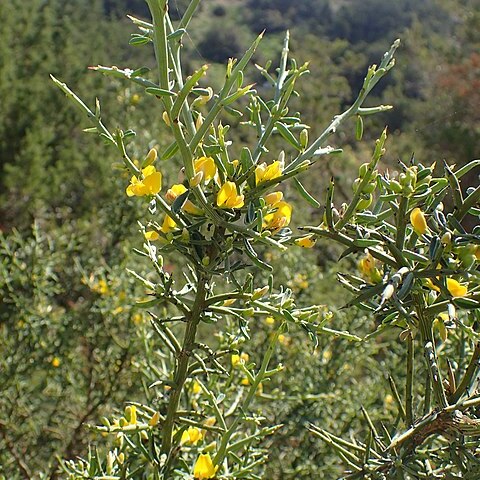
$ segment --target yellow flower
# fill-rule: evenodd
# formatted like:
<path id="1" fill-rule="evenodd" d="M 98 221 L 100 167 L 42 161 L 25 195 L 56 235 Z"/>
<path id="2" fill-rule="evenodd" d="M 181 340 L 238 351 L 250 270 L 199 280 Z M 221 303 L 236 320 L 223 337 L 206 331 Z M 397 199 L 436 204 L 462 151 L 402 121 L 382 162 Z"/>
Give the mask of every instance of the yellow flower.
<path id="1" fill-rule="evenodd" d="M 440 288 L 436 285 L 435 285 L 431 279 L 432 278 L 426 278 L 426 283 L 427 287 L 438 292 L 440 292 Z"/>
<path id="2" fill-rule="evenodd" d="M 427 225 L 426 220 L 424 214 L 419 207 L 413 209 L 410 215 L 410 221 L 412 225 L 415 232 L 419 235 L 420 235 L 424 234 L 427 230 Z"/>
<path id="3" fill-rule="evenodd" d="M 264 198 L 267 204 L 268 205 L 273 206 L 283 200 L 283 193 L 279 191 L 280 192 L 274 192 L 267 194 Z"/>
<path id="4" fill-rule="evenodd" d="M 149 426 L 155 427 L 159 422 L 160 418 L 160 415 L 158 411 L 152 415 L 152 416 L 149 421 Z"/>
<path id="5" fill-rule="evenodd" d="M 250 386 L 250 382 L 248 378 L 246 377 L 241 380 L 241 385 L 246 386 Z"/>
<path id="6" fill-rule="evenodd" d="M 162 177 L 161 173 L 157 171 L 153 165 L 150 165 L 143 169 L 142 170 L 142 179 L 137 178 L 135 175 L 131 177 L 130 184 L 127 188 L 126 192 L 129 197 L 134 196 L 156 195 L 160 191 L 161 187 Z"/>
<path id="7" fill-rule="evenodd" d="M 108 284 L 107 283 L 104 279 L 100 279 L 98 283 L 92 287 L 92 290 L 95 292 L 100 294 L 101 295 L 107 295 L 109 292 Z"/>
<path id="8" fill-rule="evenodd" d="M 274 317 L 270 316 L 268 316 L 269 317 L 266 317 L 265 321 L 268 325 L 272 325 L 276 322 L 275 321 Z"/>
<path id="9" fill-rule="evenodd" d="M 241 208 L 244 204 L 244 195 L 238 195 L 236 183 L 229 181 L 227 181 L 220 189 L 217 195 L 217 206 L 223 208 Z"/>
<path id="10" fill-rule="evenodd" d="M 302 237 L 295 240 L 295 244 L 301 247 L 306 248 L 312 248 L 315 244 L 317 239 L 313 239 L 313 235 L 307 235 L 309 236 Z"/>
<path id="11" fill-rule="evenodd" d="M 198 480 L 209 479 L 214 477 L 218 468 L 218 466 L 215 467 L 209 453 L 204 454 L 200 454 L 194 466 L 194 477 Z"/>
<path id="12" fill-rule="evenodd" d="M 176 198 L 186 192 L 187 188 L 182 184 L 175 184 L 167 191 L 165 196 L 168 202 L 171 204 L 174 202 Z M 204 212 L 197 207 L 188 199 L 183 206 L 183 210 L 188 213 L 194 215 L 200 215 Z"/>
<path id="13" fill-rule="evenodd" d="M 278 160 L 272 163 L 271 165 L 267 166 L 267 164 L 263 163 L 257 166 L 255 170 L 255 175 L 256 185 L 263 183 L 281 176 L 283 169 L 283 163 Z"/>
<path id="14" fill-rule="evenodd" d="M 203 181 L 208 182 L 214 178 L 217 172 L 217 168 L 214 161 L 212 157 L 201 157 L 194 161 L 194 167 L 195 173 L 202 172 L 203 174 Z"/>
<path id="15" fill-rule="evenodd" d="M 247 353 L 243 352 L 242 351 L 241 355 L 236 354 L 232 354 L 231 361 L 233 367 L 235 367 L 240 364 L 244 364 L 249 361 L 249 356 Z"/>
<path id="16" fill-rule="evenodd" d="M 190 427 L 182 433 L 181 441 L 181 444 L 185 444 L 185 443 L 193 445 L 195 445 L 203 438 L 203 434 L 201 430 L 198 428 L 194 427 Z"/>
<path id="17" fill-rule="evenodd" d="M 207 426 L 214 426 L 216 423 L 216 418 L 214 417 L 209 417 L 205 420 L 204 425 Z"/>
<path id="18" fill-rule="evenodd" d="M 280 230 L 282 228 L 288 226 L 291 220 L 292 206 L 284 201 L 280 201 L 274 205 L 275 211 L 264 216 L 263 221 L 263 228 L 265 228 L 274 231 Z"/>
<path id="19" fill-rule="evenodd" d="M 157 231 L 146 231 L 145 234 L 145 238 L 149 241 L 155 241 L 159 239 L 160 237 Z"/>
<path id="20" fill-rule="evenodd" d="M 365 278 L 369 280 L 374 283 L 379 283 L 382 278 L 381 274 L 379 270 L 376 266 L 376 261 L 374 257 L 368 252 L 365 257 L 360 260 L 358 265 L 359 269 Z"/>
<path id="21" fill-rule="evenodd" d="M 453 297 L 462 297 L 466 295 L 467 293 L 467 286 L 461 284 L 457 281 L 456 280 L 451 278 L 447 278 L 446 280 L 447 288 L 450 293 Z"/>
<path id="22" fill-rule="evenodd" d="M 197 381 L 194 381 L 192 385 L 192 392 L 194 395 L 199 394 L 202 390 L 201 386 L 200 385 Z"/>
<path id="23" fill-rule="evenodd" d="M 161 229 L 162 232 L 166 234 L 170 232 L 175 229 L 176 225 L 176 222 L 168 215 L 166 215 L 163 222 Z"/>
<path id="24" fill-rule="evenodd" d="M 51 362 L 52 366 L 56 368 L 58 368 L 60 366 L 61 362 L 59 358 L 58 357 L 54 357 Z"/>

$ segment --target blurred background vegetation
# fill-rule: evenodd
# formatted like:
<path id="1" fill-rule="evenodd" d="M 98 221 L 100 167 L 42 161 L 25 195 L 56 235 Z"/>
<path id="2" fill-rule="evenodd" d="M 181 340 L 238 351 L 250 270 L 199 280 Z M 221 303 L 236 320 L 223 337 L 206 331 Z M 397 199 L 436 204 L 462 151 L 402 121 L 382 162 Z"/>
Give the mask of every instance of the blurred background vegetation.
<path id="1" fill-rule="evenodd" d="M 131 145 L 131 157 L 141 159 L 152 146 L 163 148 L 170 143 L 159 109 L 140 89 L 87 70 L 98 64 L 134 68 L 154 65 L 152 50 L 127 45 L 134 29 L 125 13 L 147 19 L 147 8 L 142 0 L 29 0 L 11 0 L 0 7 L 0 386 L 0 474 L 5 478 L 57 478 L 58 458 L 71 458 L 85 450 L 86 441 L 93 439 L 83 424 L 98 422 L 102 413 L 123 408 L 125 399 L 141 401 L 149 394 L 143 359 L 149 333 L 142 313 L 129 306 L 143 294 L 125 271 L 127 253 L 141 241 L 137 229 L 137 204 L 123 195 L 128 179 L 111 166 L 120 160 L 95 137 L 82 132 L 89 124 L 48 80 L 50 72 L 69 85 L 92 106 L 98 94 L 109 126 L 134 129 L 139 135 Z M 330 175 L 335 177 L 338 190 L 348 196 L 359 164 L 366 161 L 383 126 L 389 125 L 390 138 L 383 168 L 395 169 L 398 159 L 407 160 L 413 154 L 426 165 L 435 160 L 463 164 L 478 156 L 480 140 L 480 2 L 476 0 L 363 0 L 203 0 L 184 45 L 188 53 L 187 71 L 208 62 L 208 83 L 218 86 L 228 57 L 240 55 L 263 28 L 267 34 L 256 55 L 255 62 L 277 61 L 286 29 L 290 30 L 292 56 L 300 62 L 310 61 L 311 74 L 300 81 L 299 96 L 293 106 L 316 135 L 356 97 L 368 65 L 377 61 L 395 38 L 402 38 L 396 66 L 369 98 L 369 102 L 395 105 L 393 110 L 366 120 L 364 141 L 356 143 L 353 122 L 336 134 L 331 144 L 343 147 L 345 153 L 316 166 L 304 183 L 318 197 Z M 359 431 L 358 405 L 363 404 L 380 419 L 392 408 L 387 379 L 377 372 L 402 364 L 402 356 L 381 340 L 356 347 L 344 340 L 325 339 L 314 353 L 306 338 L 292 331 L 277 356 L 288 368 L 257 402 L 264 415 L 284 426 L 267 447 L 272 454 L 266 478 L 332 478 L 341 472 L 335 455 L 305 433 L 305 423 L 314 422 L 343 436 Z M 339 252 L 320 242 L 314 251 L 277 257 L 277 283 L 291 286 L 304 304 L 323 303 L 334 312 L 332 321 L 337 329 L 347 328 L 360 336 L 372 330 L 372 320 L 355 311 L 339 311 L 346 298 L 340 287 L 331 287 Z M 224 122 L 236 127 L 230 138 L 240 146 L 251 141 L 251 132 L 240 125 L 241 119 L 226 116 Z M 301 206 L 296 214 L 299 222 L 319 224 L 322 212 Z M 170 0 L 171 17 L 178 18 L 189 1 Z M 171 183 L 175 180 L 175 159 L 159 166 Z M 251 349 L 263 342 L 270 325 L 259 325 Z M 248 74 L 259 90 L 267 87 L 252 64 Z M 479 179 L 473 176 L 464 184 L 477 184 Z M 342 265 L 343 271 L 356 265 Z"/>

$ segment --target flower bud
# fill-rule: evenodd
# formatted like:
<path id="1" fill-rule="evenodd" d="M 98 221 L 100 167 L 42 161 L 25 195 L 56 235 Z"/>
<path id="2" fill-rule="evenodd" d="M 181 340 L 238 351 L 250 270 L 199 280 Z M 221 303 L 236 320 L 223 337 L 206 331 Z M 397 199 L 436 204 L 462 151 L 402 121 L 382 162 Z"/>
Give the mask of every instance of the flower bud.
<path id="1" fill-rule="evenodd" d="M 367 162 L 360 165 L 359 170 L 359 178 L 363 178 L 367 174 L 369 165 L 369 163 Z"/>
<path id="2" fill-rule="evenodd" d="M 413 209 L 410 215 L 410 221 L 413 228 L 415 232 L 419 235 L 423 235 L 427 230 L 427 225 L 425 217 L 423 213 L 419 207 Z"/>
<path id="3" fill-rule="evenodd" d="M 170 120 L 166 111 L 165 110 L 162 114 L 162 118 L 166 125 L 169 127 L 171 126 Z"/>
<path id="4" fill-rule="evenodd" d="M 451 242 L 451 233 L 447 231 L 447 232 L 444 233 L 441 238 L 441 243 L 444 245 L 449 245 Z"/>
<path id="5" fill-rule="evenodd" d="M 158 411 L 153 414 L 149 421 L 149 425 L 153 427 L 157 425 L 159 423 L 160 415 Z"/>
<path id="6" fill-rule="evenodd" d="M 307 147 L 308 143 L 308 131 L 307 129 L 303 129 L 300 133 L 300 144 L 304 149 Z"/>
<path id="7" fill-rule="evenodd" d="M 189 181 L 189 186 L 193 188 L 200 184 L 200 183 L 202 180 L 204 175 L 203 171 L 198 171 Z"/>
<path id="8" fill-rule="evenodd" d="M 252 300 L 257 300 L 261 298 L 266 295 L 269 290 L 269 286 L 268 285 L 264 286 L 265 287 L 255 289 L 252 296 Z"/>
<path id="9" fill-rule="evenodd" d="M 156 160 L 158 156 L 157 150 L 154 148 L 152 148 L 148 153 L 146 156 L 142 165 L 142 168 L 144 168 L 148 166 L 153 164 Z"/>

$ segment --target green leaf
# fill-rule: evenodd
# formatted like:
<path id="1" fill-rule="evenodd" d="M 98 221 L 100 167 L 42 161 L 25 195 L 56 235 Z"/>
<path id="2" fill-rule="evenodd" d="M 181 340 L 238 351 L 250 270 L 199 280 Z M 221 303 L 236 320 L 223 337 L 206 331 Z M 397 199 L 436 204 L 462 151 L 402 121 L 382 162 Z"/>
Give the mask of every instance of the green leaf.
<path id="1" fill-rule="evenodd" d="M 187 200 L 190 193 L 189 189 L 176 198 L 173 203 L 171 207 L 172 212 L 176 214 L 181 210 Z"/>
<path id="2" fill-rule="evenodd" d="M 145 90 L 146 93 L 154 95 L 158 97 L 165 96 L 173 96 L 177 95 L 174 92 L 157 87 L 147 87 Z"/>
<path id="3" fill-rule="evenodd" d="M 308 192 L 297 178 L 298 177 L 293 177 L 294 184 L 301 196 L 311 205 L 315 208 L 319 208 L 320 207 L 320 203 L 312 196 Z"/>
<path id="4" fill-rule="evenodd" d="M 279 134 L 292 146 L 297 150 L 300 151 L 302 150 L 302 147 L 299 142 L 291 132 L 286 125 L 280 122 L 276 122 L 275 125 Z"/>

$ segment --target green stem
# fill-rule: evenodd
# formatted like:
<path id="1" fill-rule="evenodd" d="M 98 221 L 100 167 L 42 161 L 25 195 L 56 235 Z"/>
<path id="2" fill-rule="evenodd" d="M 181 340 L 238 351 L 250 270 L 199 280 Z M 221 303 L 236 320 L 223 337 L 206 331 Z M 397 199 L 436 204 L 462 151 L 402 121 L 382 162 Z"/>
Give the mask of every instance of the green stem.
<path id="1" fill-rule="evenodd" d="M 411 332 L 407 337 L 407 367 L 406 390 L 406 423 L 409 427 L 413 425 L 413 387 L 414 365 L 414 357 L 413 338 Z"/>
<path id="2" fill-rule="evenodd" d="M 198 325 L 201 318 L 201 314 L 204 310 L 207 290 L 208 279 L 204 274 L 200 274 L 198 279 L 197 290 L 194 303 L 190 314 L 188 318 L 183 341 L 182 348 L 178 355 L 174 373 L 173 385 L 171 391 L 165 421 L 163 425 L 162 444 L 161 452 L 170 458 L 172 443 L 172 435 L 180 398 L 187 376 L 190 357 L 195 345 L 195 339 Z"/>
<path id="3" fill-rule="evenodd" d="M 396 221 L 397 225 L 396 231 L 397 235 L 396 241 L 396 245 L 399 250 L 403 250 L 405 238 L 406 228 L 406 219 L 405 217 L 408 204 L 408 198 L 402 196 L 400 202 L 398 210 L 397 215 Z"/>
<path id="4" fill-rule="evenodd" d="M 480 357 L 480 343 L 476 343 L 473 354 L 464 376 L 455 392 L 454 393 L 451 398 L 451 403 L 456 403 L 467 390 L 478 371 L 479 365 L 478 365 Z"/>
<path id="5" fill-rule="evenodd" d="M 422 294 L 417 294 L 414 298 L 416 305 L 416 311 L 419 321 L 419 327 L 422 341 L 424 346 L 425 356 L 430 375 L 431 383 L 436 402 L 440 408 L 444 408 L 448 406 L 446 396 L 438 363 L 438 357 L 436 352 L 435 343 L 432 330 L 432 321 L 425 314 L 423 307 L 424 302 Z"/>
<path id="6" fill-rule="evenodd" d="M 265 354 L 259 371 L 255 378 L 255 379 L 250 388 L 247 396 L 243 402 L 239 413 L 227 431 L 222 437 L 219 449 L 213 461 L 214 465 L 220 465 L 223 461 L 228 452 L 227 451 L 230 439 L 235 432 L 245 413 L 248 409 L 250 404 L 256 393 L 259 385 L 264 379 L 270 361 L 280 334 L 283 330 L 283 323 L 275 333 L 272 338 Z"/>

